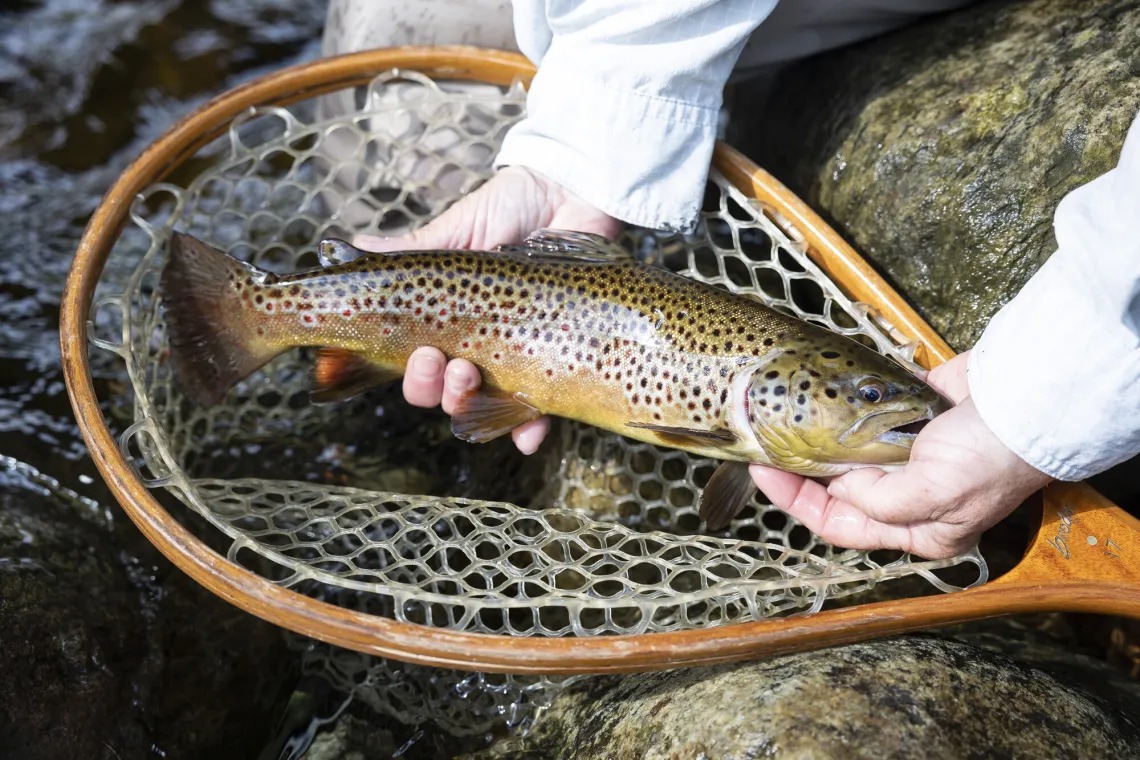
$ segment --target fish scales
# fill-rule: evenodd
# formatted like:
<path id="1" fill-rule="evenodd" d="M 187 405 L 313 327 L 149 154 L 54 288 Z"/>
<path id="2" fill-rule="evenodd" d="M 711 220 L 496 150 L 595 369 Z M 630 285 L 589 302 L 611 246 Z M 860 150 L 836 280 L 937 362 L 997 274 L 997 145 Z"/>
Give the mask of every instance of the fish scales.
<path id="1" fill-rule="evenodd" d="M 187 389 L 201 401 L 216 401 L 239 379 L 286 350 L 307 345 L 342 352 L 317 367 L 316 379 L 349 395 L 402 374 L 411 353 L 421 346 L 435 346 L 449 357 L 471 360 L 483 374 L 482 399 L 455 413 L 470 420 L 471 440 L 487 440 L 540 413 L 570 418 L 639 439 L 729 461 L 763 463 L 810 475 L 836 474 L 852 467 L 906 462 L 913 433 L 902 428 L 931 418 L 947 406 L 925 383 L 873 351 L 848 338 L 778 312 L 753 299 L 641 263 L 606 241 L 574 233 L 545 233 L 528 247 L 492 252 L 448 251 L 370 254 L 308 272 L 277 276 L 256 270 L 186 236 L 176 238 L 162 284 L 171 324 L 172 360 Z M 707 490 L 732 489 L 729 511 L 740 509 L 741 477 L 710 481 Z"/>
<path id="2" fill-rule="evenodd" d="M 292 275 L 263 286 L 250 279 L 235 284 L 266 342 L 281 350 L 301 345 L 335 346 L 359 352 L 378 365 L 399 371 L 416 348 L 431 344 L 452 358 L 465 358 L 480 366 L 486 385 L 520 393 L 543 412 L 606 427 L 633 421 L 688 428 L 724 425 L 729 391 L 742 357 L 760 357 L 778 346 L 808 359 L 836 342 L 822 329 L 811 337 L 805 327 L 757 303 L 745 302 L 720 289 L 638 263 L 550 263 L 519 255 L 438 251 L 407 254 L 375 254 L 313 274 Z"/>

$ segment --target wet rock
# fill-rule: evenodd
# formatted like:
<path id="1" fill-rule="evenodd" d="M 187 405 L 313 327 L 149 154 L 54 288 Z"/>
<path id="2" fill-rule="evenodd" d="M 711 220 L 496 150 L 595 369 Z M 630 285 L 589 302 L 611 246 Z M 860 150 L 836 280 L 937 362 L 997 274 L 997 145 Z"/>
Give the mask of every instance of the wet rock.
<path id="1" fill-rule="evenodd" d="M 139 592 L 118 562 L 118 553 L 97 512 L 87 502 L 68 501 L 0 458 L 0 626 L 0 758 L 112 758 L 125 747 L 146 747 L 147 734 L 141 711 L 133 702 L 132 681 L 146 666 L 146 622 L 139 613 Z"/>
<path id="2" fill-rule="evenodd" d="M 250 757 L 272 733 L 273 704 L 294 676 L 295 658 L 287 652 L 280 630 L 229 605 L 169 566 L 156 567 L 157 555 L 137 559 L 123 551 L 111 528 L 109 514 L 92 501 L 80 498 L 25 465 L 0 456 L 0 759 L 102 758 L 124 760 L 154 756 L 154 747 L 168 758 Z"/>
<path id="3" fill-rule="evenodd" d="M 774 756 L 805 758 L 859 757 L 878 758 L 941 757 L 1140 757 L 1140 725 L 1124 709 L 1040 669 L 995 652 L 958 641 L 923 635 L 883 640 L 743 664 L 597 680 L 573 690 L 556 704 L 525 741 L 504 742 L 479 756 L 485 758 L 562 757 L 576 760 L 642 758 L 732 758 Z M 1086 664 L 1091 674 L 1108 667 L 1090 660 Z"/>
<path id="4" fill-rule="evenodd" d="M 1031 0 L 980 3 L 854 47 L 798 63 L 779 75 L 764 108 L 756 102 L 760 87 L 738 93 L 739 145 L 831 220 L 846 239 L 879 268 L 957 351 L 972 347 L 989 320 L 1022 286 L 1056 248 L 1051 222 L 1057 202 L 1068 192 L 1116 166 L 1125 133 L 1140 107 L 1140 6 L 1130 0 Z"/>

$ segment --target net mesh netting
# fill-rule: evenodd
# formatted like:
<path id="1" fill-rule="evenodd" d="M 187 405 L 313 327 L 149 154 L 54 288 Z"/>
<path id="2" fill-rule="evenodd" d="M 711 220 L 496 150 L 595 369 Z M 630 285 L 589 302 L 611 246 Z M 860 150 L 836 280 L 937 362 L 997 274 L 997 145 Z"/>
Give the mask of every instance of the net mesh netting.
<path id="1" fill-rule="evenodd" d="M 956 589 L 935 572 L 972 566 L 975 584 L 986 581 L 986 565 L 976 550 L 948 561 L 924 561 L 905 555 L 846 550 L 827 545 L 758 496 L 725 532 L 704 535 L 696 513 L 699 495 L 716 462 L 565 421 L 559 423 L 537 486 L 498 501 L 430 494 L 438 474 L 429 451 L 416 454 L 416 467 L 400 465 L 400 441 L 390 440 L 330 481 L 300 447 L 283 447 L 282 441 L 316 441 L 350 459 L 354 447 L 329 438 L 356 425 L 396 425 L 400 403 L 365 398 L 337 406 L 310 406 L 307 399 L 311 358 L 303 350 L 280 357 L 234 390 L 223 405 L 204 410 L 178 396 L 165 354 L 166 332 L 156 288 L 166 239 L 175 227 L 278 274 L 317 266 L 316 246 L 324 238 L 350 239 L 357 231 L 390 236 L 416 228 L 490 176 L 497 145 L 525 108 L 524 88 L 438 83 L 414 72 L 393 72 L 363 86 L 288 107 L 253 109 L 194 157 L 181 184 L 157 184 L 140 196 L 109 265 L 123 277 L 106 276 L 96 305 L 94 342 L 126 361 L 132 398 L 121 448 L 151 486 L 176 495 L 230 560 L 304 594 L 407 622 L 472 632 L 549 636 L 648 633 L 702 627 L 820 609 L 827 603 L 901 576 L 922 576 L 939 592 Z M 871 310 L 849 301 L 807 256 L 802 238 L 770 209 L 761 209 L 714 171 L 709 179 L 701 233 L 690 239 L 629 230 L 622 241 L 644 260 L 758 299 L 780 310 L 840 332 L 907 363 L 913 352 Z M 450 673 L 336 652 L 318 656 L 319 666 L 404 719 L 430 717 L 459 732 L 485 730 L 484 714 L 516 724 L 556 680 Z M 461 716 L 445 704 L 458 688 L 484 696 L 462 700 Z M 277 465 L 268 478 L 252 463 L 269 458 Z M 473 458 L 464 465 L 474 472 L 494 466 Z M 447 436 L 422 434 L 425 447 Z"/>

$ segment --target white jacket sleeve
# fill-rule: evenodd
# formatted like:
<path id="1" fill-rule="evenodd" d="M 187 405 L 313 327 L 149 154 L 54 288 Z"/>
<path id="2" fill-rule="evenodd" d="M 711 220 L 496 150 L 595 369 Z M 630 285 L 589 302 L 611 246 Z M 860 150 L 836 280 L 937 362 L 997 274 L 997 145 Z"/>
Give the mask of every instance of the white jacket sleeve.
<path id="1" fill-rule="evenodd" d="M 771 11 L 778 0 L 617 0 L 585 2 L 578 0 L 514 0 L 514 20 L 519 47 L 539 68 L 527 97 L 527 116 L 507 133 L 495 166 L 521 165 L 538 171 L 617 219 L 648 228 L 689 232 L 696 224 L 716 135 L 723 88 L 750 33 Z"/>
<path id="2" fill-rule="evenodd" d="M 1012 451 L 1037 469 L 1060 480 L 1082 480 L 1140 453 L 1140 152 L 1140 116 L 1131 125 L 1117 168 L 1068 194 L 1058 206 L 1054 220 L 1058 249 L 1021 291 L 993 318 L 972 352 L 967 366 L 971 395 L 983 420 Z"/>

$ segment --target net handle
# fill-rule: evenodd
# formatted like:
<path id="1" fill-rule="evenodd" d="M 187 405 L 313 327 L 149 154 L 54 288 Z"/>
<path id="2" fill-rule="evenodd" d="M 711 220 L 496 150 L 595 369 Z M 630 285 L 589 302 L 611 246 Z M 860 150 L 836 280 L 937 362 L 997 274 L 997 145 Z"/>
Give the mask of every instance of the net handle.
<path id="1" fill-rule="evenodd" d="M 1069 564 L 1029 563 L 1039 545 L 1051 548 L 1048 518 L 1025 560 L 1006 578 L 952 595 L 885 602 L 801 616 L 666 633 L 552 639 L 464 633 L 390 620 L 321 602 L 272 583 L 214 553 L 161 506 L 123 456 L 99 406 L 90 371 L 87 321 L 96 285 L 136 196 L 226 130 L 231 120 L 252 106 L 283 105 L 341 88 L 365 84 L 375 76 L 395 68 L 416 70 L 434 78 L 477 81 L 505 86 L 516 80 L 528 83 L 535 69 L 522 55 L 494 50 L 458 46 L 387 48 L 308 62 L 253 80 L 208 101 L 161 136 L 118 178 L 89 220 L 69 273 L 61 305 L 61 347 L 66 386 L 82 435 L 102 476 L 133 522 L 169 560 L 209 590 L 242 609 L 295 632 L 360 652 L 424 665 L 488 672 L 563 674 L 649 671 L 733 661 L 816 648 L 962 621 L 1018 612 L 1057 610 L 1112 613 L 1140 617 L 1140 571 L 1112 573 L 1073 554 Z M 772 178 L 734 150 L 719 145 L 714 161 L 717 169 L 776 213 L 794 221 L 813 256 L 840 286 L 895 320 L 900 330 L 924 343 L 923 360 L 932 365 L 950 349 L 821 219 Z M 1045 498 L 1063 501 L 1068 527 L 1103 517 L 1120 523 L 1114 541 L 1132 562 L 1140 550 L 1140 532 L 1136 522 L 1084 485 L 1054 487 Z M 1127 569 L 1126 561 L 1110 567 Z"/>

